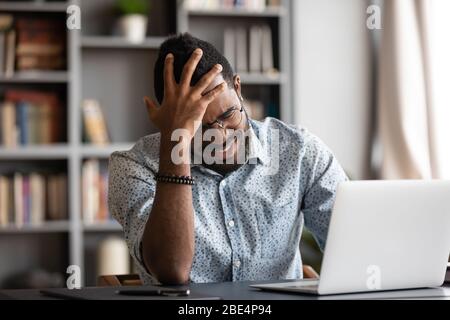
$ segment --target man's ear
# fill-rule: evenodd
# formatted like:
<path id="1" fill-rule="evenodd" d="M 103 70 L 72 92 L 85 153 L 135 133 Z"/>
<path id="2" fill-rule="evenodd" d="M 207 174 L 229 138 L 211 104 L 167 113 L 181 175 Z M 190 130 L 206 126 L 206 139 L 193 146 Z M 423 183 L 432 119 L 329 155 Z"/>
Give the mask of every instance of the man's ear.
<path id="1" fill-rule="evenodd" d="M 234 89 L 236 92 L 239 98 L 242 98 L 241 87 L 241 80 L 239 75 L 235 75 L 233 78 L 233 85 Z"/>

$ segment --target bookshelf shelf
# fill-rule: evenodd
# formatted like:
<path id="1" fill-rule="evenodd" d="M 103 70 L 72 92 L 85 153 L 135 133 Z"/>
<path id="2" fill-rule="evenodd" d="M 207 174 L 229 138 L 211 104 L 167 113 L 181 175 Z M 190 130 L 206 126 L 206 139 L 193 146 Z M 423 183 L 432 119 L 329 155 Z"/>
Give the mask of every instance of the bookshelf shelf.
<path id="1" fill-rule="evenodd" d="M 26 160 L 27 159 L 33 160 L 42 159 L 46 160 L 55 159 L 65 159 L 69 157 L 70 153 L 70 148 L 66 145 L 63 144 L 59 145 L 33 146 L 24 146 L 11 148 L 7 147 L 0 147 L 0 160 L 22 159 Z"/>
<path id="2" fill-rule="evenodd" d="M 253 73 L 239 73 L 239 74 L 241 78 L 241 82 L 245 85 L 279 85 L 283 83 L 284 83 L 286 78 L 284 74 L 276 74 L 272 75 Z"/>
<path id="3" fill-rule="evenodd" d="M 140 43 L 132 43 L 121 37 L 111 36 L 82 36 L 81 43 L 83 48 L 92 49 L 149 49 L 154 50 L 158 49 L 161 44 L 165 39 L 162 37 L 151 37 L 147 38 L 144 42 Z"/>
<path id="4" fill-rule="evenodd" d="M 13 225 L 4 227 L 0 227 L 0 235 L 5 234 L 28 234 L 51 233 L 58 233 L 69 232 L 70 228 L 70 224 L 69 221 L 50 221 L 44 223 L 40 225 L 25 225 L 22 227 L 17 227 Z"/>
<path id="5" fill-rule="evenodd" d="M 91 225 L 83 225 L 85 226 L 83 228 L 85 232 L 95 233 L 93 232 L 118 232 L 122 231 L 122 226 L 121 228 L 120 224 L 115 221 L 111 221 L 107 222 L 101 222 Z"/>
<path id="6" fill-rule="evenodd" d="M 233 17 L 260 17 L 264 18 L 271 17 L 281 17 L 286 15 L 286 11 L 283 7 L 277 8 L 279 7 L 270 7 L 263 10 L 252 10 L 236 8 L 230 9 L 190 9 L 186 10 L 189 16 L 205 16 L 210 17 L 210 16 Z"/>
<path id="7" fill-rule="evenodd" d="M 114 144 L 106 146 L 100 146 L 84 145 L 81 149 L 81 150 L 80 154 L 85 158 L 98 158 L 107 159 L 113 152 L 118 151 L 122 151 L 131 149 L 133 147 L 133 143 L 128 143 L 130 144 L 123 143 L 125 144 Z"/>
<path id="8" fill-rule="evenodd" d="M 31 84 L 36 83 L 65 83 L 69 81 L 69 73 L 64 71 L 46 71 L 48 72 L 42 71 L 28 71 L 26 72 L 17 72 L 11 77 L 0 76 L 0 84 L 29 83 Z"/>
<path id="9" fill-rule="evenodd" d="M 64 1 L 58 2 L 36 2 L 31 1 L 27 2 L 21 1 L 0 1 L 0 11 L 17 12 L 66 12 L 68 3 Z"/>

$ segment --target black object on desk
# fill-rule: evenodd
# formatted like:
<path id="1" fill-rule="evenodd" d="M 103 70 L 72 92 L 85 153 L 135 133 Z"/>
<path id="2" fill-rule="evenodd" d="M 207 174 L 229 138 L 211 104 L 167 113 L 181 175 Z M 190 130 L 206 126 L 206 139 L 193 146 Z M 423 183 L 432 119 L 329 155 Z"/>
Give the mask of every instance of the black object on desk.
<path id="1" fill-rule="evenodd" d="M 182 289 L 162 288 L 158 288 L 150 289 L 140 288 L 138 289 L 120 289 L 116 290 L 116 294 L 119 294 L 129 296 L 157 296 L 178 297 L 182 297 L 189 296 L 190 294 L 190 290 L 188 289 Z"/>
<path id="2" fill-rule="evenodd" d="M 78 290 L 76 289 L 72 290 L 60 288 L 61 289 L 52 289 L 40 290 L 40 293 L 45 296 L 59 299 L 80 300 L 122 300 L 126 299 L 135 300 L 220 300 L 220 297 L 191 293 L 189 289 L 184 288 L 180 289 L 159 287 L 155 286 L 144 286 L 142 287 L 119 287 L 85 288 Z"/>

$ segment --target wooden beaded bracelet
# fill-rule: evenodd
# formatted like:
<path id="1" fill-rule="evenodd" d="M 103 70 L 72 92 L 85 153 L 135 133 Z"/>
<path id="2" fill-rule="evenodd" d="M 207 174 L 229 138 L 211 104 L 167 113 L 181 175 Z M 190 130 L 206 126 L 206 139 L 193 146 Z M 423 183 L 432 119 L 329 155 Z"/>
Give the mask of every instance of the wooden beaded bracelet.
<path id="1" fill-rule="evenodd" d="M 157 182 L 169 183 L 185 185 L 193 185 L 195 184 L 195 180 L 193 177 L 189 176 L 185 176 L 167 175 L 163 175 L 159 174 L 155 177 Z"/>

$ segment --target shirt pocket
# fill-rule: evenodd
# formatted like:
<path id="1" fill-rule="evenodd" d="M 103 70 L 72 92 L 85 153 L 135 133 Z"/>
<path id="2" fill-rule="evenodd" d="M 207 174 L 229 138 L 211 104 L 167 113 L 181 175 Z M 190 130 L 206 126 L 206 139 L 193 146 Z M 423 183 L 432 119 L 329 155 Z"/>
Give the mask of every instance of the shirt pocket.
<path id="1" fill-rule="evenodd" d="M 297 249 L 300 230 L 299 213 L 298 203 L 296 199 L 290 198 L 283 201 L 265 201 L 261 209 L 260 207 L 256 213 L 261 244 L 261 257 L 265 259 L 273 259 L 280 258 L 287 254 L 290 254 Z"/>

